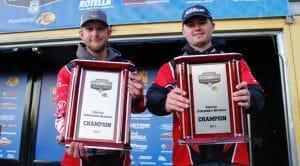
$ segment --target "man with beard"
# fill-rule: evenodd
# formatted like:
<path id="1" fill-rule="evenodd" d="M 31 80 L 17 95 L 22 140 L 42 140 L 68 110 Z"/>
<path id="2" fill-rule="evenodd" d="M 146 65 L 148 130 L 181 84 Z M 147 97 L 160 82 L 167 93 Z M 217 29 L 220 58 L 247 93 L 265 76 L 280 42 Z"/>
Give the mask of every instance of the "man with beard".
<path id="1" fill-rule="evenodd" d="M 176 86 L 175 69 L 174 59 L 168 63 L 164 64 L 159 70 L 155 80 L 147 92 L 147 105 L 151 113 L 160 116 L 167 115 L 173 113 L 173 139 L 174 143 L 173 148 L 173 164 L 177 166 L 193 165 L 210 166 L 245 165 L 249 165 L 249 157 L 246 143 L 240 144 L 229 144 L 207 145 L 199 145 L 195 144 L 191 145 L 185 145 L 179 144 L 179 138 L 181 138 L 182 130 L 179 125 L 179 118 L 177 113 L 189 108 L 190 102 L 186 96 L 187 93 Z M 213 54 L 222 53 L 222 51 L 215 47 L 212 43 L 212 36 L 215 26 L 210 12 L 204 6 L 196 5 L 185 10 L 182 15 L 182 32 L 188 43 L 183 48 L 182 55 L 188 56 L 190 55 Z M 257 111 L 262 109 L 264 101 L 263 92 L 259 84 L 255 79 L 245 61 L 241 60 L 240 64 L 241 68 L 242 82 L 236 86 L 238 90 L 233 93 L 233 101 L 247 110 Z"/>
<path id="2" fill-rule="evenodd" d="M 78 59 L 90 60 L 94 60 L 122 62 L 128 62 L 128 60 L 123 59 L 118 51 L 108 46 L 108 40 L 111 34 L 111 29 L 107 22 L 107 16 L 102 10 L 89 10 L 82 17 L 79 35 L 83 42 L 79 44 L 76 54 Z M 112 165 L 116 166 L 121 165 L 129 165 L 130 163 L 129 152 L 107 150 L 85 149 L 83 143 L 72 142 L 66 153 L 65 153 L 62 161 L 62 165 L 86 165 L 90 166 L 103 165 Z M 66 109 L 66 105 L 68 97 L 71 75 L 71 66 L 69 62 L 59 72 L 57 78 L 56 98 L 57 108 L 55 126 L 58 132 L 57 140 L 63 144 L 64 133 L 66 120 L 65 121 Z M 144 111 L 143 85 L 141 77 L 135 74 L 129 75 L 128 87 L 129 93 L 132 98 L 132 111 L 138 113 Z"/>

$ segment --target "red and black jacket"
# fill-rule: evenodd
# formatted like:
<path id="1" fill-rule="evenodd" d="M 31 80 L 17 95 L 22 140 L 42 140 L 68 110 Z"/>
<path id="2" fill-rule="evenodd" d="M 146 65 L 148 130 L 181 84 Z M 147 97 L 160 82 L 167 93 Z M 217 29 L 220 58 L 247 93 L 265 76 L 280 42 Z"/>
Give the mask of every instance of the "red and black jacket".
<path id="1" fill-rule="evenodd" d="M 180 138 L 181 130 L 179 126 L 179 119 L 177 115 L 173 113 L 173 138 L 174 142 L 173 151 L 173 165 L 196 165 L 210 161 L 218 161 L 230 163 L 246 164 L 247 165 L 249 164 L 249 160 L 247 146 L 246 144 L 237 144 L 215 145 L 208 145 L 202 146 L 194 145 L 192 146 L 182 145 L 178 143 L 178 139 Z M 167 95 L 172 88 L 176 85 L 175 70 L 175 66 L 173 60 L 162 66 L 159 70 L 155 80 L 147 92 L 147 106 L 150 112 L 156 115 L 161 116 L 169 114 L 165 109 L 165 106 Z M 251 96 L 251 105 L 249 110 L 253 111 L 257 111 L 262 109 L 264 101 L 263 91 L 259 84 L 253 76 L 246 62 L 242 60 L 240 63 L 242 75 L 242 81 L 248 82 L 248 88 L 250 92 Z M 184 54 L 189 55 L 212 54 L 222 53 L 223 52 L 214 47 L 212 47 L 202 52 L 196 51 L 191 46 L 187 45 L 183 48 Z"/>

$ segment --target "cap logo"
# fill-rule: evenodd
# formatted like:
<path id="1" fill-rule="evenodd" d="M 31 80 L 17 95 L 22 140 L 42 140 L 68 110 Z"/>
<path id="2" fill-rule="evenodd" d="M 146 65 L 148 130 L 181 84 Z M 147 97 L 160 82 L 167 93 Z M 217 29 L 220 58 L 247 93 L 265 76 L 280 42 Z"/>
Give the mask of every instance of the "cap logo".
<path id="1" fill-rule="evenodd" d="M 92 18 L 97 18 L 99 16 L 97 14 L 93 14 L 89 16 Z"/>
<path id="2" fill-rule="evenodd" d="M 190 9 L 189 9 L 185 12 L 184 17 L 185 17 L 189 14 L 195 12 L 204 12 L 205 14 L 205 10 L 201 8 L 202 9 L 196 8 L 192 8 Z"/>

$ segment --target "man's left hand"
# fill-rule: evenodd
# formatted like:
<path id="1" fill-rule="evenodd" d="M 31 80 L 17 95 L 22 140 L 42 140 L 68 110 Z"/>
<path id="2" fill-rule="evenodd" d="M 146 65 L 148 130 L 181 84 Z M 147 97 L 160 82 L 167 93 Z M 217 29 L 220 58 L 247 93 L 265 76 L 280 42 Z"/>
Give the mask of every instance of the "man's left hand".
<path id="1" fill-rule="evenodd" d="M 142 78 L 136 74 L 132 73 L 129 76 L 129 80 L 128 85 L 129 93 L 131 96 L 133 100 L 139 99 L 142 96 L 143 92 L 144 86 L 142 82 Z"/>
<path id="2" fill-rule="evenodd" d="M 251 101 L 250 93 L 247 87 L 247 83 L 246 82 L 243 82 L 239 83 L 236 87 L 237 89 L 238 90 L 233 93 L 233 100 L 240 106 L 246 108 L 244 109 L 248 109 L 250 107 Z"/>

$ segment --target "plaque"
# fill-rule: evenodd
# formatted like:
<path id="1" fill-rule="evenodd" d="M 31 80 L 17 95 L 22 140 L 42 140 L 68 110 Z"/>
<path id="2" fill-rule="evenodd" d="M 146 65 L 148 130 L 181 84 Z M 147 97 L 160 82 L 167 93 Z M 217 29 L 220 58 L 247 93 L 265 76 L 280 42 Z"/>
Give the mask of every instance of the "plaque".
<path id="1" fill-rule="evenodd" d="M 71 142 L 82 142 L 85 147 L 98 149 L 121 150 L 125 150 L 130 149 L 129 133 L 130 121 L 131 99 L 128 89 L 128 77 L 130 72 L 134 70 L 134 64 L 123 62 L 89 61 L 91 60 L 75 60 L 71 62 L 72 68 L 72 78 L 71 82 L 67 109 L 65 141 L 67 146 L 69 146 Z"/>
<path id="2" fill-rule="evenodd" d="M 246 114 L 242 107 L 238 106 L 236 102 L 233 101 L 232 93 L 237 90 L 236 85 L 241 82 L 241 74 L 239 64 L 240 60 L 242 60 L 242 55 L 237 53 L 228 53 L 226 54 L 210 54 L 204 55 L 182 56 L 175 58 L 176 70 L 177 86 L 187 92 L 187 98 L 189 98 L 191 102 L 190 107 L 183 112 L 179 113 L 180 125 L 182 129 L 180 143 L 187 144 L 220 144 L 227 143 L 248 142 L 248 131 L 246 119 Z"/>

